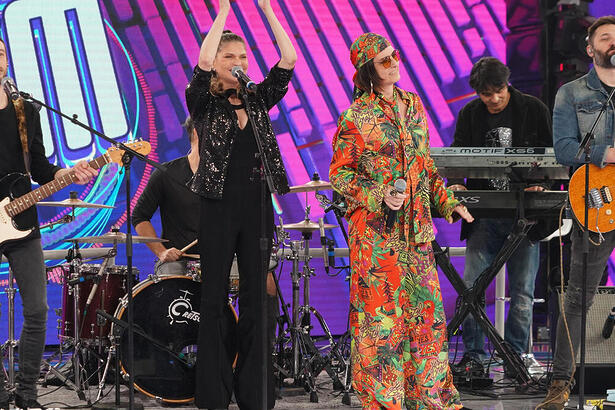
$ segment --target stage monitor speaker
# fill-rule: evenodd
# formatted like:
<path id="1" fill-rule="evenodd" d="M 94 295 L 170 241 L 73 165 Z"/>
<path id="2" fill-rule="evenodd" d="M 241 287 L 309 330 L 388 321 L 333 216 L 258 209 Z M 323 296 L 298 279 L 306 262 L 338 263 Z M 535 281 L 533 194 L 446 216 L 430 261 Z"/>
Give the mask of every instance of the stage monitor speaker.
<path id="1" fill-rule="evenodd" d="M 588 312 L 587 319 L 586 333 L 585 378 L 585 394 L 594 394 L 605 395 L 607 389 L 615 388 L 615 335 L 605 340 L 602 335 L 602 329 L 611 309 L 615 306 L 615 287 L 599 287 L 593 303 Z M 577 354 L 576 362 L 577 364 L 577 371 L 575 375 L 577 382 L 573 392 L 578 394 L 578 382 L 579 374 L 580 354 Z"/>

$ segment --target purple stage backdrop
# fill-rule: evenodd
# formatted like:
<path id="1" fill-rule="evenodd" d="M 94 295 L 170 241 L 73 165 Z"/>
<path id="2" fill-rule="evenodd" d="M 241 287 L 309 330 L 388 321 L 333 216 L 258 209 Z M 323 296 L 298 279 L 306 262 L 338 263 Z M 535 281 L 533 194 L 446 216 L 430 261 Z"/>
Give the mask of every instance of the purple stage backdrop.
<path id="1" fill-rule="evenodd" d="M 197 59 L 201 40 L 216 16 L 217 1 L 207 0 L 0 0 L 0 35 L 7 41 L 11 75 L 21 89 L 70 115 L 77 114 L 80 120 L 120 142 L 138 137 L 152 144 L 152 160 L 167 161 L 187 153 L 189 143 L 180 125 L 187 115 L 183 93 Z M 304 184 L 315 172 L 327 180 L 332 140 L 339 114 L 350 104 L 353 68 L 348 57 L 349 44 L 362 32 L 373 31 L 389 37 L 402 56 L 400 87 L 417 92 L 426 105 L 433 147 L 450 144 L 458 110 L 474 96 L 467 83 L 473 62 L 488 54 L 506 60 L 506 0 L 272 0 L 274 9 L 294 42 L 299 58 L 289 93 L 271 113 L 291 185 Z M 115 205 L 112 211 L 77 210 L 75 222 L 42 230 L 44 249 L 67 249 L 66 238 L 102 234 L 115 224 L 126 230 L 124 172 L 112 164 L 91 185 L 71 187 L 52 197 L 56 200 L 65 199 L 72 188 L 85 201 Z M 257 81 L 278 61 L 274 39 L 255 0 L 233 1 L 227 28 L 242 35 L 248 43 L 249 75 Z M 50 161 L 67 167 L 82 159 L 92 159 L 104 153 L 110 144 L 43 109 L 41 115 L 45 146 Z M 348 295 L 347 271 L 328 277 L 322 266 L 322 257 L 312 260 L 316 273 L 311 286 L 312 303 L 323 315 L 334 334 L 346 330 Z M 324 216 L 329 223 L 336 223 L 332 215 L 324 215 L 312 193 L 273 197 L 274 208 L 286 223 L 301 221 L 308 205 L 312 221 Z M 57 343 L 56 322 L 62 303 L 62 268 L 49 269 L 49 343 Z M 131 205 L 135 203 L 153 170 L 136 159 L 132 169 Z M 153 272 L 154 258 L 144 245 L 135 245 L 135 262 L 142 280 Z M 437 220 L 438 240 L 442 246 L 459 246 L 459 225 L 451 226 Z M 448 316 L 453 314 L 456 294 L 442 275 L 442 291 Z M 41 223 L 57 220 L 69 210 L 39 207 Z M 280 282 L 286 301 L 290 301 L 290 262 L 282 265 Z M 597 0 L 590 6 L 594 15 L 614 13 L 612 0 Z M 2 294 L 2 322 L 0 340 L 6 339 L 7 300 Z M 346 247 L 340 229 L 328 232 L 339 247 Z M 7 285 L 7 264 L 2 264 L 0 288 Z M 115 264 L 125 265 L 125 250 L 120 249 Z M 20 327 L 21 309 L 17 300 L 17 332 Z M 462 271 L 462 259 L 453 262 Z M 49 261 L 50 268 L 64 261 Z M 310 247 L 319 246 L 315 238 Z"/>

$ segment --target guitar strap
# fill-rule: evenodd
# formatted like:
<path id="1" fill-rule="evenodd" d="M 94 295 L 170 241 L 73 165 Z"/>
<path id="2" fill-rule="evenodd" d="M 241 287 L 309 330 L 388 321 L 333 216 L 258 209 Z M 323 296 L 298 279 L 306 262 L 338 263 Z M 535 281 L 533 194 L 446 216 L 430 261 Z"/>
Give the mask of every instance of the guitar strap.
<path id="1" fill-rule="evenodd" d="M 26 174 L 30 177 L 30 157 L 28 148 L 27 131 L 26 121 L 25 114 L 25 110 L 23 100 L 20 98 L 13 102 L 15 108 L 16 114 L 17 123 L 21 141 L 24 162 Z"/>

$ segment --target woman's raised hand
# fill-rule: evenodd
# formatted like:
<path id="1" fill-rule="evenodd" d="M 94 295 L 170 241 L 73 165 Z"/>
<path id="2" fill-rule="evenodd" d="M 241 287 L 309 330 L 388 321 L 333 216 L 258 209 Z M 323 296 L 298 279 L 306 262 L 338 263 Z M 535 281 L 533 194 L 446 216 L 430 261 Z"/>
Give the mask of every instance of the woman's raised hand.
<path id="1" fill-rule="evenodd" d="M 258 4 L 261 9 L 264 10 L 271 7 L 270 0 L 258 0 Z"/>

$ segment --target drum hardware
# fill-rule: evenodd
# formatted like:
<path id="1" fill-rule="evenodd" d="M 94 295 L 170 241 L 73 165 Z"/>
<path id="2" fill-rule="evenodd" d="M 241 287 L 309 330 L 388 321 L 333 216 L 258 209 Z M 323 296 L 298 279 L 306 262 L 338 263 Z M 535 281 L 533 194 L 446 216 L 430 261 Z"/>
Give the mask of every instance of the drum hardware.
<path id="1" fill-rule="evenodd" d="M 52 228 L 56 225 L 60 224 L 64 224 L 72 222 L 74 220 L 74 216 L 70 214 L 67 214 L 58 220 L 51 222 L 46 223 L 39 226 L 39 230 L 41 230 L 47 228 Z"/>
<path id="2" fill-rule="evenodd" d="M 310 394 L 310 402 L 318 402 L 318 397 L 316 392 L 315 379 L 322 370 L 326 370 L 336 386 L 341 385 L 337 372 L 332 365 L 331 355 L 336 355 L 336 344 L 323 317 L 314 307 L 310 306 L 310 277 L 314 275 L 314 269 L 309 266 L 310 257 L 309 241 L 314 231 L 319 229 L 319 225 L 309 221 L 309 204 L 306 208 L 305 220 L 297 224 L 282 225 L 278 230 L 291 229 L 300 231 L 302 235 L 302 240 L 291 240 L 289 243 L 291 254 L 286 258 L 292 261 L 291 277 L 292 281 L 292 315 L 289 326 L 290 336 L 290 354 L 284 346 L 285 339 L 282 333 L 277 342 L 280 357 L 276 365 L 282 378 L 289 375 L 293 378 L 293 385 L 302 386 Z M 315 344 L 310 334 L 312 328 L 311 315 L 316 318 L 325 334 L 328 344 L 324 349 L 319 349 Z M 303 277 L 303 303 L 300 305 L 300 282 Z M 324 356 L 320 352 L 328 347 L 331 353 Z M 303 269 L 299 271 L 299 262 L 303 262 Z M 335 226 L 327 224 L 326 229 Z"/>
<path id="3" fill-rule="evenodd" d="M 8 278 L 8 284 L 5 290 L 8 301 L 8 340 L 1 346 L 1 350 L 6 352 L 8 364 L 8 368 L 6 372 L 6 384 L 8 389 L 15 389 L 15 349 L 18 344 L 18 340 L 15 339 L 15 323 L 14 318 L 15 310 L 14 302 L 16 290 L 14 286 L 14 279 L 12 270 L 9 265 Z"/>
<path id="4" fill-rule="evenodd" d="M 347 325 L 347 330 L 338 340 L 334 347 L 330 351 L 330 359 L 337 361 L 337 367 L 341 376 L 341 382 L 336 386 L 334 380 L 334 389 L 343 391 L 342 403 L 346 405 L 350 405 L 350 392 L 352 388 L 351 358 L 350 351 L 351 336 L 350 335 L 350 319 L 348 316 Z M 335 257 L 349 257 L 349 237 L 343 223 L 343 218 L 347 211 L 347 205 L 344 197 L 334 190 L 332 196 L 332 201 L 323 194 L 315 193 L 315 196 L 325 213 L 333 211 L 346 243 L 347 248 L 331 248 L 335 245 L 332 239 L 329 243 L 328 252 L 328 256 L 333 255 L 333 262 Z M 350 283 L 349 276 L 345 280 Z"/>
<path id="5" fill-rule="evenodd" d="M 112 231 L 99 236 L 77 237 L 63 240 L 66 242 L 81 243 L 104 244 L 125 244 L 127 240 L 127 234 L 118 231 L 112 230 Z M 164 242 L 168 242 L 168 240 L 155 237 L 149 237 L 132 235 L 132 243 L 145 243 Z"/>
<path id="6" fill-rule="evenodd" d="M 61 365 L 52 366 L 47 360 L 42 363 L 47 366 L 48 371 L 45 377 L 46 382 L 50 373 L 54 375 L 65 384 L 76 391 L 79 398 L 91 404 L 90 398 L 86 399 L 84 391 L 88 391 L 88 380 L 96 374 L 101 378 L 101 369 L 105 366 L 103 339 L 108 334 L 96 320 L 96 315 L 88 315 L 90 306 L 96 295 L 96 302 L 104 309 L 106 303 L 114 304 L 112 301 L 106 302 L 106 299 L 113 299 L 115 292 L 121 288 L 121 277 L 117 286 L 113 286 L 119 275 L 114 274 L 123 267 L 109 267 L 117 252 L 117 243 L 113 243 L 112 247 L 104 249 L 105 254 L 103 262 L 100 266 L 83 264 L 79 243 L 89 243 L 85 238 L 72 238 L 67 241 L 73 243 L 66 256 L 68 264 L 68 271 L 63 292 L 63 307 L 61 311 L 63 326 L 59 326 L 59 338 L 61 342 L 59 354 L 61 359 L 65 343 L 68 348 L 72 347 L 73 352 L 71 357 L 73 376 L 72 380 L 57 369 Z M 85 365 L 93 362 L 97 363 L 96 368 L 88 375 Z M 101 332 L 96 340 L 96 326 Z M 87 298 L 83 299 L 86 295 L 81 295 L 82 290 L 87 292 Z M 88 317 L 92 318 L 88 328 L 87 323 Z M 72 322 L 66 319 L 72 316 Z M 93 272 L 88 268 L 96 268 Z M 90 289 L 86 288 L 91 285 Z"/>

